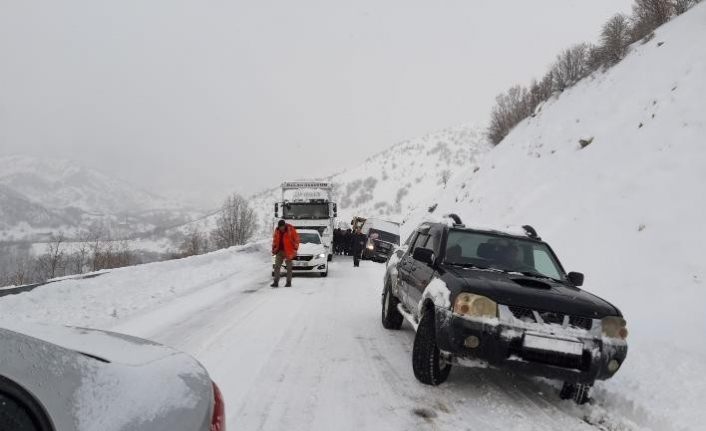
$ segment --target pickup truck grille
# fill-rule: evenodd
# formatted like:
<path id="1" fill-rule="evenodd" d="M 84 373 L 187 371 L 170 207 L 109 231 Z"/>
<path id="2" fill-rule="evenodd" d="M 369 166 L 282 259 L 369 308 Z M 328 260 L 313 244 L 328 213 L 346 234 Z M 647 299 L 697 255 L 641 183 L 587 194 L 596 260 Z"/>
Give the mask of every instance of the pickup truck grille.
<path id="1" fill-rule="evenodd" d="M 566 315 L 561 313 L 555 312 L 534 310 L 522 307 L 514 306 L 509 306 L 508 308 L 517 319 L 539 323 L 546 323 L 562 325 Z M 575 327 L 587 330 L 592 329 L 592 319 L 586 317 L 571 315 L 569 315 L 569 325 Z M 536 311 L 540 318 L 541 322 L 537 320 L 534 313 Z"/>

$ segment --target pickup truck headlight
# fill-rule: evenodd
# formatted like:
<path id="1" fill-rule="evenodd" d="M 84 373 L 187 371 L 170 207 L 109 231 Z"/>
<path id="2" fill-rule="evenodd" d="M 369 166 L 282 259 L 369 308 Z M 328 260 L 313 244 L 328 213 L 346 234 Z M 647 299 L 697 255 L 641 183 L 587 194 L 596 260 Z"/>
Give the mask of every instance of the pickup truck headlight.
<path id="1" fill-rule="evenodd" d="M 614 338 L 624 340 L 628 337 L 628 331 L 626 327 L 626 322 L 623 318 L 615 316 L 607 316 L 602 319 L 602 327 L 603 335 L 610 338 Z"/>
<path id="2" fill-rule="evenodd" d="M 316 257 L 319 259 L 327 257 L 326 256 L 326 254 L 322 253 L 323 254 L 318 254 Z"/>
<path id="3" fill-rule="evenodd" d="M 453 311 L 457 314 L 470 317 L 486 317 L 493 318 L 498 316 L 498 308 L 497 303 L 484 296 L 467 293 L 460 293 L 455 300 Z"/>

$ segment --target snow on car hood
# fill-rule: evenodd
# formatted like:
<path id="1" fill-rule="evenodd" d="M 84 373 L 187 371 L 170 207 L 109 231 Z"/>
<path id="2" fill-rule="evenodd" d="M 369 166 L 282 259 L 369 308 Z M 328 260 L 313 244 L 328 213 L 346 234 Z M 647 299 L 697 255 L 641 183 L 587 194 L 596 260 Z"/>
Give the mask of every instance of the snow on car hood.
<path id="1" fill-rule="evenodd" d="M 36 323 L 18 323 L 2 322 L 2 327 L 71 350 L 115 363 L 134 366 L 151 362 L 175 354 L 175 350 L 153 342 L 121 334 L 84 328 L 40 324 Z"/>
<path id="2" fill-rule="evenodd" d="M 303 255 L 313 255 L 326 253 L 325 247 L 321 244 L 307 243 L 301 243 L 298 250 L 298 254 Z"/>
<path id="3" fill-rule="evenodd" d="M 196 360 L 184 353 L 152 342 L 124 335 L 96 330 L 39 324 L 3 322 L 0 337 L 4 342 L 6 368 L 15 379 L 22 382 L 46 407 L 52 417 L 61 425 L 57 429 L 73 429 L 79 431 L 180 431 L 204 429 L 209 419 L 213 397 L 211 380 L 206 371 Z M 25 362 L 33 363 L 36 370 L 17 365 Z"/>

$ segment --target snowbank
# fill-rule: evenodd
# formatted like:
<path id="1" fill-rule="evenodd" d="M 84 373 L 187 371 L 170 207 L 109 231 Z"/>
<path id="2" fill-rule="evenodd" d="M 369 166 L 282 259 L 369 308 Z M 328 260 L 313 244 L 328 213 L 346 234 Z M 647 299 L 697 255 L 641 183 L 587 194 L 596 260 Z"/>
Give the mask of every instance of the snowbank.
<path id="1" fill-rule="evenodd" d="M 269 265 L 268 246 L 261 242 L 253 244 L 222 250 L 204 255 L 169 261 L 116 269 L 91 279 L 68 279 L 41 286 L 27 293 L 5 297 L 0 302 L 0 323 L 16 321 L 30 321 L 110 329 L 118 324 L 123 325 L 156 308 L 170 307 L 176 310 L 195 309 L 228 294 L 239 287 L 237 276 L 247 279 L 251 277 L 267 278 L 269 274 L 265 268 Z M 233 283 L 218 283 L 234 277 Z M 161 325 L 170 324 L 168 317 Z"/>

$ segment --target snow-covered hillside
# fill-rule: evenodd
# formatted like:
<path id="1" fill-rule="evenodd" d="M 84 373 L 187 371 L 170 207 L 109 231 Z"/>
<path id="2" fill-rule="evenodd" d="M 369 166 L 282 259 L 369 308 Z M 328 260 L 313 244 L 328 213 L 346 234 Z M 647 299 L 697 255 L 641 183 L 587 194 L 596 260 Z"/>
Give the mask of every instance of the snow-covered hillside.
<path id="1" fill-rule="evenodd" d="M 407 214 L 419 206 L 426 204 L 430 197 L 444 190 L 447 180 L 457 173 L 464 171 L 471 171 L 477 166 L 480 159 L 491 147 L 480 129 L 470 125 L 464 125 L 430 133 L 422 137 L 401 142 L 371 157 L 356 167 L 325 178 L 334 183 L 340 219 L 348 223 L 354 215 L 382 217 L 401 222 Z M 270 216 L 274 202 L 280 199 L 280 192 L 278 187 L 253 196 L 253 204 L 263 220 Z"/>
<path id="2" fill-rule="evenodd" d="M 544 239 L 552 244 L 568 269 L 586 272 L 586 288 L 614 302 L 625 313 L 631 333 L 629 358 L 614 380 L 598 385 L 598 393 L 630 408 L 641 407 L 632 414 L 651 418 L 651 424 L 663 420 L 664 429 L 696 429 L 703 425 L 701 404 L 706 396 L 706 312 L 706 263 L 702 246 L 706 243 L 706 43 L 706 4 L 702 4 L 659 29 L 651 41 L 633 46 L 628 57 L 609 71 L 592 76 L 544 105 L 536 116 L 519 124 L 507 138 L 484 158 L 478 172 L 464 172 L 453 179 L 446 193 L 431 202 L 439 204 L 438 213 L 458 212 L 467 224 L 496 225 L 533 225 Z M 419 210 L 405 227 L 406 232 L 429 214 Z M 591 143 L 582 148 L 580 140 Z"/>
<path id="3" fill-rule="evenodd" d="M 427 134 L 423 137 L 400 142 L 373 156 L 354 168 L 319 179 L 331 181 L 334 185 L 339 219 L 343 224 L 349 223 L 354 215 L 371 217 L 378 216 L 400 222 L 412 211 L 421 205 L 426 205 L 430 198 L 446 188 L 445 180 L 462 171 L 472 171 L 478 164 L 481 157 L 492 148 L 480 128 L 470 125 L 462 125 Z M 251 196 L 251 203 L 257 214 L 261 236 L 269 235 L 273 220 L 273 204 L 281 199 L 281 192 L 278 186 Z M 185 235 L 191 228 L 206 232 L 215 228 L 217 215 L 211 215 L 188 224 L 167 230 L 166 234 L 180 233 Z"/>
<path id="4" fill-rule="evenodd" d="M 191 213 L 180 204 L 147 192 L 97 171 L 67 160 L 43 159 L 24 156 L 0 157 L 0 241 L 36 239 L 42 233 L 62 231 L 70 235 L 77 230 L 97 221 L 115 225 L 123 223 L 126 232 L 149 230 L 161 224 L 183 222 Z"/>

